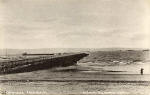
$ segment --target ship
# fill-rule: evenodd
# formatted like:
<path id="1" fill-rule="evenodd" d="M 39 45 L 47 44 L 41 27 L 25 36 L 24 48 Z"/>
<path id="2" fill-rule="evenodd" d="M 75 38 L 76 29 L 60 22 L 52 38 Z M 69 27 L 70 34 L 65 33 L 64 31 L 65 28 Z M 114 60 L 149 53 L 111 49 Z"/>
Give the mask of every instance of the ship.
<path id="1" fill-rule="evenodd" d="M 75 65 L 77 64 L 77 60 L 78 61 L 84 57 L 88 56 L 88 54 L 87 53 L 83 53 L 67 54 L 68 53 L 64 54 L 59 53 L 57 54 L 31 54 L 23 53 L 22 55 L 24 56 L 23 59 L 13 60 L 10 59 L 6 61 L 2 62 L 0 62 L 0 74 L 9 74 L 16 73 L 29 72 L 39 70 L 47 69 L 55 67 L 64 67 L 68 66 Z"/>

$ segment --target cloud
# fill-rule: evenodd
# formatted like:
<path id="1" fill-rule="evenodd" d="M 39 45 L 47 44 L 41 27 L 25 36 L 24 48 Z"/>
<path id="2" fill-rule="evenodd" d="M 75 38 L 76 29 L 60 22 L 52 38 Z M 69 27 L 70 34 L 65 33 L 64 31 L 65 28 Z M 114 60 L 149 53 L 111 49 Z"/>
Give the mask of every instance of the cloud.
<path id="1" fill-rule="evenodd" d="M 150 24 L 149 9 L 144 1 L 139 0 L 133 1 L 135 0 L 125 0 L 127 1 L 119 0 L 68 0 L 70 1 L 63 0 L 59 1 L 59 0 L 17 0 L 5 0 L 7 1 L 0 0 L 0 29 L 3 36 L 0 40 L 4 43 L 3 47 L 6 48 L 39 48 L 62 47 L 75 47 L 73 48 L 80 47 L 92 47 L 94 48 L 101 47 L 149 47 L 145 42 L 149 42 L 148 34 L 149 28 L 148 28 Z"/>

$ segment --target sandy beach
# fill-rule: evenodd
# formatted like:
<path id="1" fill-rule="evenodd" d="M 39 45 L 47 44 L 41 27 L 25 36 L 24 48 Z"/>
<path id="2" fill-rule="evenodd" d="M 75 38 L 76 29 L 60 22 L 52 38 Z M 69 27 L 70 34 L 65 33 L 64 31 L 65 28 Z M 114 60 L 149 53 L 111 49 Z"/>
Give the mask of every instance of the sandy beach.
<path id="1" fill-rule="evenodd" d="M 139 74 L 134 72 L 134 74 L 129 71 L 124 73 L 125 74 L 119 74 L 122 72 L 109 72 L 98 70 L 100 71 L 91 71 L 91 68 L 88 68 L 88 70 L 85 70 L 79 66 L 70 66 L 72 67 L 58 68 L 50 69 L 46 70 L 42 70 L 24 73 L 13 74 L 5 75 L 0 75 L 2 91 L 7 91 L 5 92 L 9 95 L 15 95 L 19 94 L 30 95 L 36 94 L 40 95 L 55 94 L 102 94 L 115 94 L 122 95 L 126 94 L 133 95 L 133 94 L 138 95 L 148 95 L 150 91 L 150 74 L 146 74 L 142 75 Z"/>

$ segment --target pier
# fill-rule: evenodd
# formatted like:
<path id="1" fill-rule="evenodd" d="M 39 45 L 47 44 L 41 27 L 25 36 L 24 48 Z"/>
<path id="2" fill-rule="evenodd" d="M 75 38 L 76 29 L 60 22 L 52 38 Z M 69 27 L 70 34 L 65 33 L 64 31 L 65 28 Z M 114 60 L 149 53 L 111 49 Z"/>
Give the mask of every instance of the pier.
<path id="1" fill-rule="evenodd" d="M 84 53 L 81 53 L 77 54 L 65 54 L 51 55 L 45 54 L 47 55 L 41 54 L 39 54 L 43 56 L 30 57 L 28 59 L 26 56 L 28 55 L 32 56 L 30 55 L 38 55 L 36 54 L 28 54 L 24 57 L 24 59 L 13 60 L 9 60 L 2 62 L 0 62 L 0 74 L 16 73 L 27 72 L 38 70 L 46 69 L 54 67 L 59 67 L 63 66 L 62 67 L 74 65 L 82 58 L 88 55 L 89 54 Z"/>

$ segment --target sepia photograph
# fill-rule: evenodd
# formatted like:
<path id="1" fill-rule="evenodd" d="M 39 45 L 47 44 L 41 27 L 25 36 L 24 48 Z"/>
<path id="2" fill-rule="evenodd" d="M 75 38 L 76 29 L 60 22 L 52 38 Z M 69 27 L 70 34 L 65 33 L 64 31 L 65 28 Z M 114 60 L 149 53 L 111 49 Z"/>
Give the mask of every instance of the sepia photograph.
<path id="1" fill-rule="evenodd" d="M 0 0 L 0 95 L 73 95 L 124 95 L 150 95 L 150 0 Z"/>

